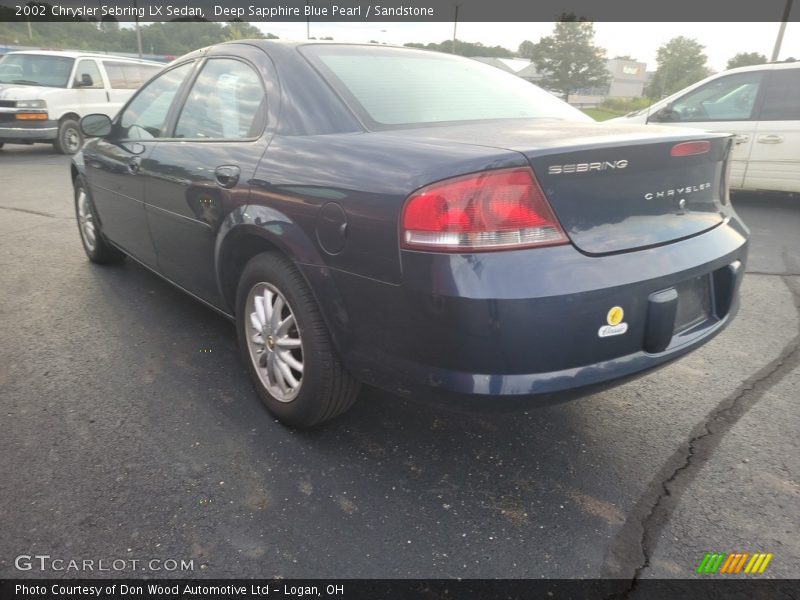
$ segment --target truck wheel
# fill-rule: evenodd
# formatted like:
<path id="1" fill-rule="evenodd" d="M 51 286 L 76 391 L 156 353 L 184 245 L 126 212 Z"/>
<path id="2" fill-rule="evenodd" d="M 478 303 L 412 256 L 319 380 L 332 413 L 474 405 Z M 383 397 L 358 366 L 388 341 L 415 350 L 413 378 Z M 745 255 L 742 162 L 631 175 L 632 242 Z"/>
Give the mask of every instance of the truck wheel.
<path id="1" fill-rule="evenodd" d="M 64 119 L 59 126 L 57 139 L 54 142 L 54 147 L 58 153 L 70 155 L 75 154 L 81 147 L 83 143 L 83 136 L 78 122 L 72 119 Z"/>

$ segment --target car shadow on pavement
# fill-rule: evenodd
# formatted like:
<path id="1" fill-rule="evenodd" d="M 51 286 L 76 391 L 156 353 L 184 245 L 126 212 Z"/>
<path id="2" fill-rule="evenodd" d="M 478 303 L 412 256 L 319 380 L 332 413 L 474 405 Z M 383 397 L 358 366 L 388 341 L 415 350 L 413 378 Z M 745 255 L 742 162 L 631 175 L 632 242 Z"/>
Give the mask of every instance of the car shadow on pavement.
<path id="1" fill-rule="evenodd" d="M 630 446 L 640 444 L 644 456 L 648 436 L 624 440 L 628 452 L 617 452 L 618 432 L 606 431 L 596 422 L 598 398 L 507 414 L 471 414 L 430 406 L 365 386 L 351 412 L 309 431 L 290 430 L 274 420 L 260 403 L 239 357 L 233 325 L 132 261 L 115 268 L 86 267 L 92 271 L 86 299 L 104 324 L 102 335 L 113 359 L 101 367 L 128 396 L 117 411 L 129 411 L 138 426 L 129 430 L 151 449 L 149 468 L 157 470 L 175 486 L 201 490 L 216 516 L 210 529 L 224 528 L 227 549 L 253 558 L 236 573 L 262 574 L 263 535 L 282 547 L 290 543 L 294 562 L 276 558 L 273 572 L 286 576 L 388 577 L 392 576 L 557 577 L 598 574 L 603 560 L 603 543 L 625 519 L 626 490 L 647 480 L 630 467 Z M 327 549 L 328 562 L 309 572 L 306 561 L 317 560 L 320 546 Z M 364 560 L 350 561 L 352 540 L 358 540 Z M 578 548 L 572 558 L 559 555 L 569 546 Z M 206 543 L 190 535 L 184 543 L 189 546 Z M 303 526 L 314 532 L 313 539 L 300 533 Z M 208 577 L 221 574 L 209 565 Z M 200 558 L 219 550 L 206 549 Z M 268 520 L 280 514 L 279 524 Z"/>

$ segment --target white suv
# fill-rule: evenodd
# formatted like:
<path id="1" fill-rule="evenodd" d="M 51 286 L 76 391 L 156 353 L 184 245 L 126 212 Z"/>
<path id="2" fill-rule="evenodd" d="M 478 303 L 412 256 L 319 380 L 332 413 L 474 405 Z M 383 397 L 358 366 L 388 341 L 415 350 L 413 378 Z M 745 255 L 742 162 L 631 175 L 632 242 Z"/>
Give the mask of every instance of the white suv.
<path id="1" fill-rule="evenodd" d="M 678 92 L 646 109 L 607 121 L 605 123 L 652 123 L 701 128 L 708 131 L 735 133 L 737 142 L 732 154 L 731 175 L 731 186 L 738 189 L 782 191 L 800 193 L 800 62 L 794 63 L 776 63 L 732 69 L 709 77 Z"/>
<path id="2" fill-rule="evenodd" d="M 60 153 L 73 154 L 82 146 L 83 138 L 78 122 L 85 114 L 102 113 L 112 118 L 134 91 L 163 67 L 162 63 L 101 55 L 72 52 L 40 51 L 9 52 L 0 59 L 0 148 L 5 143 L 51 142 Z"/>

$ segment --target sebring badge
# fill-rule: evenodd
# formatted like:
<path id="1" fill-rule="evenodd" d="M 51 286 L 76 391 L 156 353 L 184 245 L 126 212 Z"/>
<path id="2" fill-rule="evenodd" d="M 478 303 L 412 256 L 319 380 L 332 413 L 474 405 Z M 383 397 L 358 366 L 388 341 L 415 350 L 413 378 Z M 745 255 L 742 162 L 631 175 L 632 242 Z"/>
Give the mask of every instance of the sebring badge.
<path id="1" fill-rule="evenodd" d="M 575 173 L 610 170 L 615 169 L 623 169 L 627 167 L 630 162 L 626 159 L 612 161 L 594 162 L 557 165 L 552 165 L 548 167 L 548 174 L 552 175 L 559 174 Z"/>

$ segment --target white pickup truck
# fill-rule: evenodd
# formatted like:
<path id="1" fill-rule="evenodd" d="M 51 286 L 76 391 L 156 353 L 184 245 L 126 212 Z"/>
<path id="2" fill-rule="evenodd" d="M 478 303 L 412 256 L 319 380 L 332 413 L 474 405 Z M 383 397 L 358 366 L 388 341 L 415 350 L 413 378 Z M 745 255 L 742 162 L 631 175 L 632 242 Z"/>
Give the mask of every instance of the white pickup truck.
<path id="1" fill-rule="evenodd" d="M 113 117 L 136 89 L 163 67 L 162 63 L 113 56 L 74 52 L 48 51 L 22 51 L 5 54 L 0 60 L 0 148 L 6 143 L 52 143 L 59 152 L 72 155 L 79 150 L 84 141 L 78 122 L 85 114 L 100 113 Z"/>

